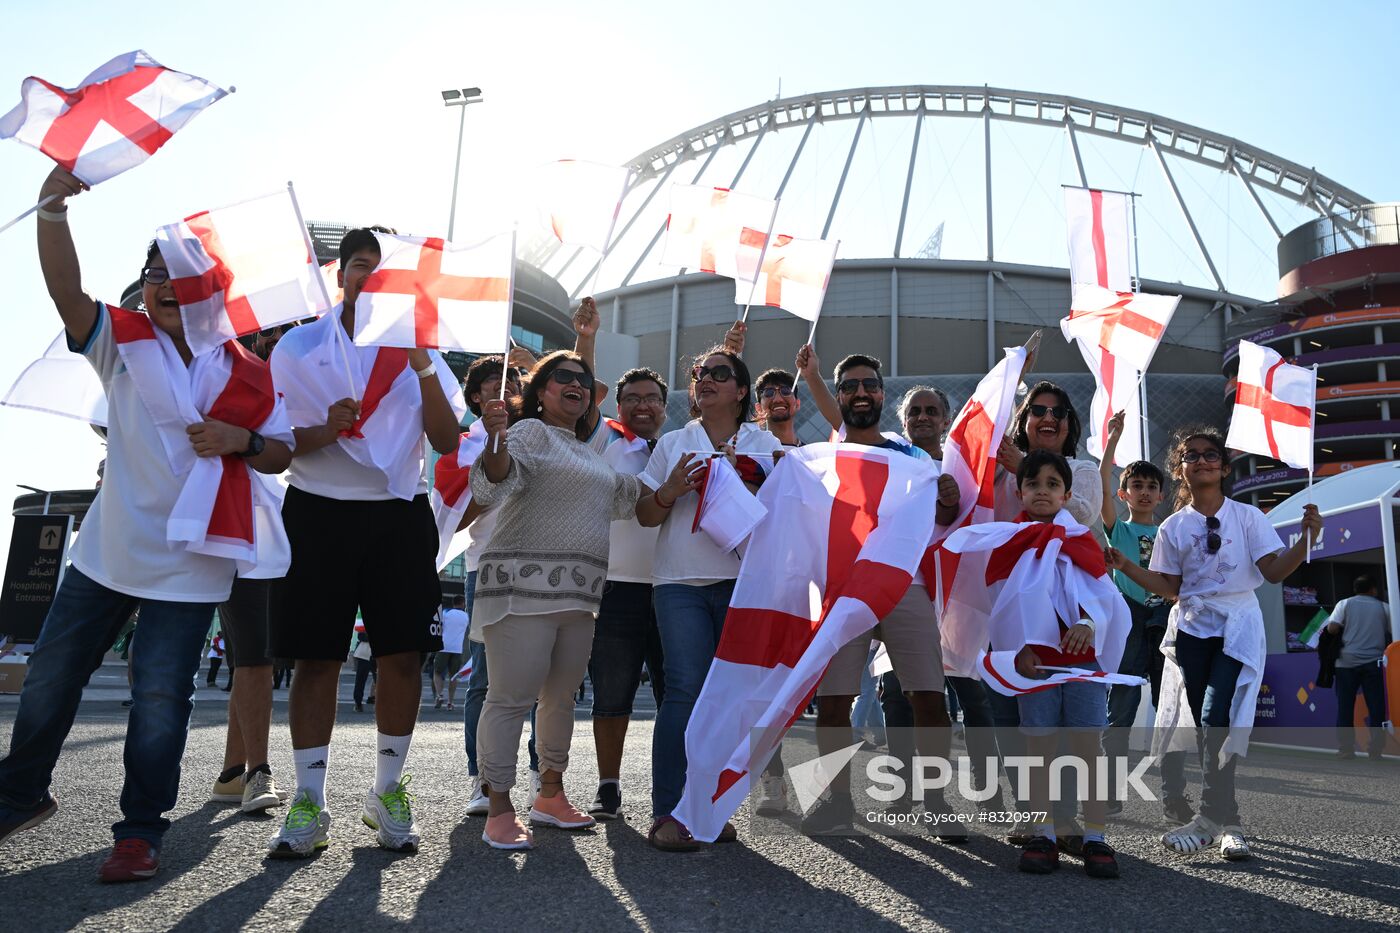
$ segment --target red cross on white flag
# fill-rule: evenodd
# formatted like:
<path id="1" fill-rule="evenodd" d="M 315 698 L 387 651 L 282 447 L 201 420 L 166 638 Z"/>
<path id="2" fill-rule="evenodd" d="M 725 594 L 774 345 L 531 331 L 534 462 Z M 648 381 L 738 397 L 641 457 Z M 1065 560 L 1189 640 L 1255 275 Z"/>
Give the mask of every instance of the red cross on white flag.
<path id="1" fill-rule="evenodd" d="M 356 304 L 354 342 L 360 346 L 455 349 L 470 352 L 501 352 L 508 346 L 513 280 L 515 234 L 498 234 L 474 245 L 458 246 L 437 238 L 410 237 L 376 233 L 381 253 L 380 263 L 364 282 Z"/>
<path id="2" fill-rule="evenodd" d="M 143 162 L 207 106 L 229 93 L 199 77 L 165 68 L 141 50 L 116 57 L 87 76 L 77 88 L 63 88 L 32 75 L 21 83 L 21 102 L 0 120 L 0 138 L 12 138 L 38 149 L 87 184 L 95 185 Z"/>
<path id="3" fill-rule="evenodd" d="M 1239 344 L 1236 399 L 1226 443 L 1229 448 L 1270 457 L 1296 469 L 1314 470 L 1314 419 L 1316 400 L 1316 374 L 1314 370 L 1286 363 L 1277 351 L 1242 339 Z"/>
<path id="4" fill-rule="evenodd" d="M 839 242 L 835 240 L 803 239 L 782 234 L 771 237 L 756 282 L 751 274 L 736 279 L 736 304 L 747 304 L 752 294 L 753 304 L 781 308 L 807 321 L 815 322 L 820 314 Z M 757 233 L 756 245 L 761 249 L 763 236 L 757 231 L 748 231 L 751 242 Z"/>
<path id="5" fill-rule="evenodd" d="M 671 192 L 671 208 L 661 260 L 662 264 L 690 268 L 752 282 L 759 265 L 764 243 L 771 231 L 777 208 L 778 201 L 719 188 L 682 185 L 674 185 Z"/>
<path id="6" fill-rule="evenodd" d="M 1130 202 L 1127 194 L 1077 187 L 1065 187 L 1065 202 L 1071 270 L 1072 289 L 1077 290 L 1080 286 L 1093 285 L 1126 293 L 1132 289 L 1131 275 L 1129 229 Z"/>
<path id="7" fill-rule="evenodd" d="M 235 338 L 289 322 L 318 316 L 328 310 L 325 292 L 317 280 L 321 272 L 307 248 L 305 236 L 287 189 L 259 198 L 189 216 L 185 220 L 159 228 L 155 239 L 169 270 L 191 352 L 198 355 Z"/>
<path id="8" fill-rule="evenodd" d="M 541 222 L 561 244 L 591 248 L 602 254 L 607 250 L 630 176 L 629 168 L 576 160 L 560 160 L 540 167 L 531 182 L 536 197 Z"/>

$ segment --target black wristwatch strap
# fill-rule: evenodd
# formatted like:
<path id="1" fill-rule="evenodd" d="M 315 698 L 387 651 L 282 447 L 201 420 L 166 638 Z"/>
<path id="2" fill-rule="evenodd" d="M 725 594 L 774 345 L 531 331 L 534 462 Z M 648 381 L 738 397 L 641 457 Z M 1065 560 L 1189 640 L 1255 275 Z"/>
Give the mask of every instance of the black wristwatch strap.
<path id="1" fill-rule="evenodd" d="M 237 455 L 243 458 L 248 458 L 257 456 L 262 453 L 265 447 L 265 440 L 262 435 L 255 431 L 250 429 L 250 436 L 247 448 Z"/>

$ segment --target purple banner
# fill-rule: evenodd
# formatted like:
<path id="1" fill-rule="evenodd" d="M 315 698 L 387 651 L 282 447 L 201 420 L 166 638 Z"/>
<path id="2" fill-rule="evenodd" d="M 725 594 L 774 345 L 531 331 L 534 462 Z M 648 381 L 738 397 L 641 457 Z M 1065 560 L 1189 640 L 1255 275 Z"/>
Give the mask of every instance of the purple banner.
<path id="1" fill-rule="evenodd" d="M 1347 511 L 1325 516 L 1322 537 L 1312 549 L 1312 559 L 1325 559 L 1382 547 L 1384 543 L 1382 520 L 1379 508 L 1374 504 Z M 1299 521 L 1276 526 L 1284 542 L 1290 546 L 1301 534 Z"/>
<path id="2" fill-rule="evenodd" d="M 1307 475 L 1306 471 L 1287 468 L 1282 468 L 1248 476 L 1242 477 L 1233 482 L 1230 488 L 1232 496 L 1245 492 L 1253 488 L 1276 483 L 1292 479 L 1305 479 Z"/>
<path id="3" fill-rule="evenodd" d="M 1256 728 L 1314 728 L 1329 730 L 1336 726 L 1336 697 L 1333 689 L 1316 687 L 1314 682 L 1319 670 L 1319 657 L 1315 652 L 1287 654 L 1269 654 L 1266 660 L 1261 689 L 1256 701 L 1255 724 Z M 1254 738 L 1260 741 L 1271 741 L 1267 734 L 1255 733 Z M 1331 741 L 1332 732 L 1319 732 L 1318 737 Z"/>

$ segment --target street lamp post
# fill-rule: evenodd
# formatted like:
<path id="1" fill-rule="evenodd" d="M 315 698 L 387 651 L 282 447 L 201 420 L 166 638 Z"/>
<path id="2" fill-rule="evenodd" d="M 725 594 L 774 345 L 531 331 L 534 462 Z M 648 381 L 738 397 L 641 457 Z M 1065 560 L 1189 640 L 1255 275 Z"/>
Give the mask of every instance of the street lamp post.
<path id="1" fill-rule="evenodd" d="M 461 154 L 464 135 L 465 110 L 468 105 L 482 101 L 481 88 L 444 89 L 441 93 L 445 107 L 461 107 L 459 123 L 459 135 L 454 166 L 454 173 L 447 236 L 448 241 L 453 240 Z"/>

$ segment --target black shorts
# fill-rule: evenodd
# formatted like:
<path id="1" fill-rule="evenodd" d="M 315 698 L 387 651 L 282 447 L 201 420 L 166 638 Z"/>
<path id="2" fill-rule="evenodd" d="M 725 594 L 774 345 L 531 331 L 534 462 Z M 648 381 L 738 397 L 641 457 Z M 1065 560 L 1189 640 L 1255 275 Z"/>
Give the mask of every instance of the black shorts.
<path id="1" fill-rule="evenodd" d="M 358 608 L 376 658 L 406 652 L 430 652 L 442 649 L 438 616 L 442 592 L 436 569 L 438 534 L 426 494 L 410 500 L 338 500 L 314 495 L 293 487 L 287 491 L 282 513 L 292 555 L 290 569 L 274 589 L 271 654 L 279 658 L 344 661 L 349 651 Z"/>
<path id="2" fill-rule="evenodd" d="M 229 599 L 218 606 L 221 628 L 225 638 L 227 656 L 233 667 L 253 667 L 271 665 L 273 660 L 268 656 L 268 639 L 273 579 L 234 579 Z"/>

